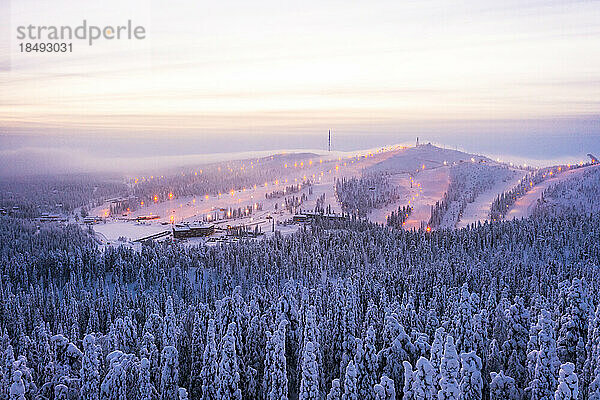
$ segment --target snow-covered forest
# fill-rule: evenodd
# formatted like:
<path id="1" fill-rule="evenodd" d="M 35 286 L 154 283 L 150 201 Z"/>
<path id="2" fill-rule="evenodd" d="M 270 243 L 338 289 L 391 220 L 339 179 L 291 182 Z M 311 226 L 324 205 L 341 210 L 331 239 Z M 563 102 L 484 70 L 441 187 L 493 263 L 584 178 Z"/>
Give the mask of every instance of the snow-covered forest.
<path id="1" fill-rule="evenodd" d="M 400 192 L 399 188 L 391 184 L 385 173 L 369 173 L 359 177 L 336 179 L 335 184 L 335 194 L 342 207 L 343 211 L 357 216 L 364 217 L 370 210 L 394 203 L 398 200 Z"/>
<path id="2" fill-rule="evenodd" d="M 0 178 L 0 205 L 6 208 L 16 207 L 14 214 L 26 218 L 36 217 L 44 212 L 69 213 L 80 206 L 87 205 L 91 207 L 100 204 L 108 198 L 128 195 L 128 188 L 119 177 L 98 176 L 89 174 L 74 174 L 61 176 L 52 175 L 42 176 L 30 176 L 15 178 Z"/>
<path id="3" fill-rule="evenodd" d="M 25 220 L 2 216 L 0 222 L 2 362 L 2 397 L 14 399 L 179 399 L 548 399 L 597 399 L 600 394 L 600 310 L 599 306 L 600 216 L 596 214 L 536 217 L 530 219 L 480 224 L 461 230 L 432 232 L 393 230 L 361 221 L 321 222 L 288 236 L 276 235 L 265 240 L 212 247 L 149 243 L 139 252 L 124 248 L 108 248 L 101 253 L 86 232 L 77 227 L 39 227 Z"/>

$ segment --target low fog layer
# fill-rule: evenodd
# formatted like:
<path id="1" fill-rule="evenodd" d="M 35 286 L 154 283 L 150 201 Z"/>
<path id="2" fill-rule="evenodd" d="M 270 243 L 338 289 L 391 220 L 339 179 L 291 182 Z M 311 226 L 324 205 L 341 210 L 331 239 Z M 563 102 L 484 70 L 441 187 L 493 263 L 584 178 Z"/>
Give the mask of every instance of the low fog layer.
<path id="1" fill-rule="evenodd" d="M 198 165 L 211 162 L 262 156 L 284 151 L 292 152 L 309 151 L 317 153 L 327 151 L 327 134 L 321 135 L 268 135 L 234 140 L 230 139 L 184 138 L 111 138 L 8 135 L 0 136 L 0 176 L 40 175 L 51 173 L 116 172 L 125 174 L 191 165 Z M 576 162 L 586 159 L 586 153 L 600 154 L 600 134 L 576 135 L 536 135 L 521 136 L 513 135 L 454 135 L 450 138 L 439 135 L 420 136 L 421 143 L 431 142 L 439 146 L 485 155 L 503 160 L 540 166 L 563 162 Z M 418 135 L 368 134 L 337 134 L 332 134 L 332 150 L 337 151 L 354 151 L 394 144 L 413 144 Z"/>

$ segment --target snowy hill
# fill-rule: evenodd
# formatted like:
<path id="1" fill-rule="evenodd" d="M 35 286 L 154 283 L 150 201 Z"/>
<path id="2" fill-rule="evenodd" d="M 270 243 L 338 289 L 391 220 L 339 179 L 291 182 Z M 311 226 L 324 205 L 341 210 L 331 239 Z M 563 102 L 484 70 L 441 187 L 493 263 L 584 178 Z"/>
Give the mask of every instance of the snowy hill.
<path id="1" fill-rule="evenodd" d="M 384 172 L 388 173 L 415 172 L 418 170 L 435 168 L 462 162 L 473 162 L 496 163 L 487 157 L 467 153 L 455 150 L 441 148 L 430 144 L 407 148 L 397 154 L 369 167 L 369 172 Z"/>

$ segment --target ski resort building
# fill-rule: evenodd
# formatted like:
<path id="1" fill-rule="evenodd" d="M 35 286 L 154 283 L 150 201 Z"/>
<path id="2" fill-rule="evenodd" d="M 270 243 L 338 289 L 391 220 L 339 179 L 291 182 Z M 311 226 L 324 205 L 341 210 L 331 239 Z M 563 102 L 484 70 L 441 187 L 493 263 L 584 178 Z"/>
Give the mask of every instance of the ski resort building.
<path id="1" fill-rule="evenodd" d="M 341 221 L 349 219 L 345 214 L 338 214 L 332 213 L 330 214 L 310 212 L 303 212 L 293 216 L 293 221 L 296 222 L 310 222 L 310 221 L 318 218 L 326 220 L 334 220 Z"/>
<path id="2" fill-rule="evenodd" d="M 173 226 L 173 237 L 179 239 L 183 238 L 200 237 L 209 236 L 213 234 L 215 230 L 214 225 L 210 224 L 178 224 Z"/>

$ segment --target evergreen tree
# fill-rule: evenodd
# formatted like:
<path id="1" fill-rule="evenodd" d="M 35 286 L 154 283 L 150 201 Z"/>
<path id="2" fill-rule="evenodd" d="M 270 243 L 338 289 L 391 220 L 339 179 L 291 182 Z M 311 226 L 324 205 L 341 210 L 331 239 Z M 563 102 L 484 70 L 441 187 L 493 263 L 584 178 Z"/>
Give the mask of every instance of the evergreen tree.
<path id="1" fill-rule="evenodd" d="M 462 353 L 460 356 L 462 365 L 461 370 L 460 393 L 460 400 L 481 400 L 482 398 L 483 381 L 481 376 L 482 362 L 480 358 L 473 351 L 468 353 Z"/>
<path id="2" fill-rule="evenodd" d="M 358 393 L 360 399 L 368 400 L 372 400 L 374 395 L 373 388 L 376 382 L 377 364 L 377 356 L 375 348 L 375 333 L 373 327 L 369 326 L 364 340 L 357 339 L 356 343 L 355 364 L 357 376 Z"/>
<path id="3" fill-rule="evenodd" d="M 236 351 L 236 339 L 234 334 L 236 330 L 236 324 L 233 322 L 228 325 L 227 331 L 221 342 L 221 360 L 219 363 L 217 381 L 217 400 L 241 400 L 241 391 L 239 387 L 240 381 L 240 377 Z"/>
<path id="4" fill-rule="evenodd" d="M 282 320 L 279 324 L 278 328 L 271 337 L 271 344 L 272 354 L 269 358 L 271 363 L 268 367 L 265 372 L 270 374 L 270 380 L 269 391 L 267 395 L 267 400 L 286 400 L 288 395 L 288 382 L 286 370 L 286 358 L 285 345 L 287 320 Z"/>
<path id="5" fill-rule="evenodd" d="M 438 393 L 438 400 L 458 400 L 459 396 L 459 386 L 457 380 L 459 375 L 460 367 L 459 358 L 454 345 L 454 340 L 452 336 L 447 335 L 444 351 L 444 355 L 441 361 L 440 370 L 440 385 L 441 389 Z"/>
<path id="6" fill-rule="evenodd" d="M 177 349 L 174 346 L 168 345 L 163 348 L 162 357 L 163 364 L 161 378 L 161 400 L 169 400 L 176 399 L 178 395 L 179 366 Z"/>
<path id="7" fill-rule="evenodd" d="M 202 344 L 202 331 L 200 318 L 198 312 L 194 313 L 191 347 L 191 365 L 190 376 L 189 393 L 191 397 L 200 399 L 202 395 L 202 379 L 203 353 L 204 349 Z"/>
<path id="8" fill-rule="evenodd" d="M 320 400 L 319 385 L 319 372 L 315 354 L 314 346 L 312 342 L 307 342 L 304 347 L 304 353 L 302 365 L 302 374 L 299 397 L 300 400 Z"/>
<path id="9" fill-rule="evenodd" d="M 396 400 L 396 394 L 394 382 L 384 374 L 381 379 L 379 384 L 374 385 L 374 400 Z"/>
<path id="10" fill-rule="evenodd" d="M 514 378 L 517 388 L 524 387 L 527 377 L 527 370 L 526 366 L 527 358 L 528 328 L 529 324 L 529 311 L 524 307 L 522 298 L 516 296 L 515 302 L 506 312 L 507 323 L 508 327 L 508 337 L 502 346 L 502 351 L 505 362 L 506 371 L 510 376 Z"/>
<path id="11" fill-rule="evenodd" d="M 340 382 L 340 380 L 336 378 L 332 381 L 331 388 L 327 396 L 327 400 L 341 400 L 342 398 L 342 392 Z"/>
<path id="12" fill-rule="evenodd" d="M 554 325 L 551 319 L 550 313 L 545 310 L 541 310 L 538 320 L 536 331 L 538 331 L 537 337 L 538 349 L 530 352 L 535 359 L 535 365 L 533 374 L 533 378 L 528 389 L 532 400 L 547 400 L 552 398 L 557 384 L 557 377 L 560 364 L 557 354 L 556 342 L 554 338 Z"/>
<path id="13" fill-rule="evenodd" d="M 515 385 L 515 381 L 512 377 L 507 376 L 501 371 L 500 373 L 492 372 L 491 375 L 492 379 L 490 385 L 490 400 L 520 400 L 521 397 Z"/>
<path id="14" fill-rule="evenodd" d="M 26 390 L 22 378 L 22 372 L 18 370 L 13 373 L 13 382 L 10 387 L 9 394 L 9 400 L 26 400 L 25 396 Z"/>
<path id="15" fill-rule="evenodd" d="M 578 382 L 578 378 L 575 372 L 575 368 L 574 364 L 570 363 L 566 363 L 561 366 L 559 376 L 559 383 L 557 389 L 555 393 L 555 400 L 578 400 L 579 392 Z"/>
<path id="16" fill-rule="evenodd" d="M 217 380 L 219 368 L 217 360 L 217 350 L 215 338 L 215 323 L 213 319 L 209 319 L 208 323 L 206 344 L 203 356 L 201 375 L 202 389 L 202 400 L 217 400 Z"/>
<path id="17" fill-rule="evenodd" d="M 356 370 L 353 361 L 350 361 L 346 369 L 344 380 L 344 392 L 342 396 L 342 400 L 358 400 L 358 392 L 356 374 Z"/>
<path id="18" fill-rule="evenodd" d="M 99 369 L 98 348 L 97 348 L 94 336 L 89 334 L 84 337 L 83 343 L 84 353 L 82 361 L 82 366 L 80 374 L 81 379 L 80 400 L 97 400 L 99 396 L 100 378 Z"/>
<path id="19" fill-rule="evenodd" d="M 444 345 L 446 338 L 445 329 L 442 327 L 436 328 L 434 340 L 431 347 L 430 357 L 430 361 L 434 371 L 434 376 L 433 378 L 436 396 L 437 398 L 437 392 L 441 389 L 439 384 L 441 377 L 440 371 L 444 350 Z"/>
<path id="20" fill-rule="evenodd" d="M 140 372 L 138 386 L 139 400 L 154 400 L 158 398 L 158 394 L 154 386 L 151 381 L 151 368 L 150 361 L 146 358 L 142 358 L 140 365 Z"/>

